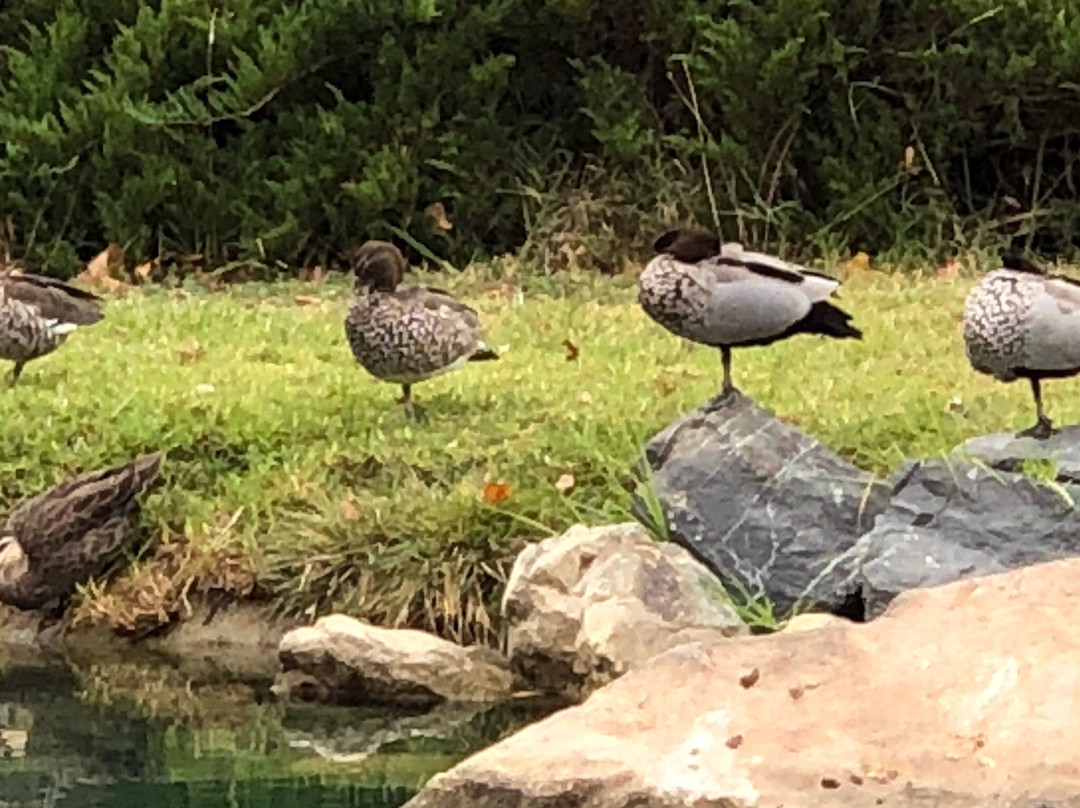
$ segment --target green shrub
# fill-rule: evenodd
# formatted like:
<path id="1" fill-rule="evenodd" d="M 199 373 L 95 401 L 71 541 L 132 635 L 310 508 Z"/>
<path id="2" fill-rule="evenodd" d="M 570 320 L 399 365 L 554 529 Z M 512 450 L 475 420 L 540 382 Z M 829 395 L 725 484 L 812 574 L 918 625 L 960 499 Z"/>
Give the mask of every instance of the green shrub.
<path id="1" fill-rule="evenodd" d="M 628 0 L 615 6 L 588 0 L 306 0 L 295 2 L 240 0 L 13 0 L 0 8 L 0 195 L 15 241 L 9 248 L 63 275 L 111 241 L 141 260 L 164 252 L 202 255 L 212 264 L 243 260 L 277 268 L 332 261 L 363 237 L 394 237 L 456 262 L 523 246 L 557 269 L 572 255 L 607 268 L 620 251 L 646 245 L 657 228 L 682 220 L 718 221 L 725 234 L 763 246 L 795 242 L 818 248 L 929 253 L 1020 238 L 1040 249 L 1070 251 L 1078 230 L 1074 122 L 1080 112 L 1080 6 L 1074 0 L 997 4 L 984 0 L 775 0 Z M 442 202 L 452 229 L 425 211 Z"/>

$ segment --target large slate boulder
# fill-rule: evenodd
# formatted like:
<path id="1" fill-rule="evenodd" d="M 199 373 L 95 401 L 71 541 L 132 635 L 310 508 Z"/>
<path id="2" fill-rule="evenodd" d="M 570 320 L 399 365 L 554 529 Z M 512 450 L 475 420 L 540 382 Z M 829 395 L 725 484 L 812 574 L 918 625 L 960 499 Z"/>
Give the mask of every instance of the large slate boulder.
<path id="1" fill-rule="evenodd" d="M 955 449 L 953 454 L 959 457 L 970 457 L 999 470 L 1010 471 L 1020 471 L 1032 461 L 1043 461 L 1053 465 L 1058 481 L 1080 482 L 1080 424 L 1064 428 L 1043 441 L 1030 437 L 1020 437 L 1013 433 L 998 433 L 971 438 Z"/>
<path id="2" fill-rule="evenodd" d="M 821 610 L 860 616 L 861 608 L 848 552 L 887 505 L 890 488 L 739 393 L 720 406 L 708 404 L 675 422 L 652 439 L 645 450 L 672 537 L 720 577 L 735 581 L 754 596 L 765 595 L 784 613 L 804 597 Z"/>
<path id="3" fill-rule="evenodd" d="M 1080 487 L 1065 483 L 1047 484 L 1021 474 L 997 471 L 956 458 L 909 463 L 898 472 L 893 497 L 886 511 L 878 517 L 874 529 L 861 539 L 851 554 L 858 558 L 856 578 L 865 602 L 864 619 L 871 619 L 882 613 L 888 603 L 903 591 L 953 582 L 964 578 L 985 575 L 1056 559 L 1080 555 L 1080 514 L 1071 503 L 1080 501 Z"/>

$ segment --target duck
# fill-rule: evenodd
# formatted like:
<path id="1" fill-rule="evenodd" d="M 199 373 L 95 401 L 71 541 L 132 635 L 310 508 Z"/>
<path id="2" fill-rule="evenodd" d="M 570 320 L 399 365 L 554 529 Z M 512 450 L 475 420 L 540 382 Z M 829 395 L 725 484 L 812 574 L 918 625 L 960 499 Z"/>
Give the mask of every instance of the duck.
<path id="1" fill-rule="evenodd" d="M 1045 440 L 1057 431 L 1044 409 L 1041 384 L 1044 379 L 1072 377 L 1080 373 L 1080 281 L 1061 275 L 1051 275 L 1020 254 L 1010 254 L 1003 257 L 999 267 L 987 273 L 966 297 L 963 313 L 963 335 L 966 355 L 974 370 L 1007 384 L 1021 378 L 1028 380 L 1035 403 L 1036 421 L 1032 427 L 1018 432 L 1017 436 Z"/>
<path id="2" fill-rule="evenodd" d="M 665 232 L 654 241 L 654 255 L 640 274 L 638 302 L 648 316 L 673 334 L 720 350 L 724 380 L 716 403 L 729 402 L 737 391 L 730 372 L 733 347 L 762 346 L 802 333 L 841 339 L 862 339 L 862 331 L 851 324 L 852 316 L 829 301 L 842 282 L 771 255 L 750 251 L 737 242 L 721 243 L 720 237 L 702 228 L 683 228 Z"/>
<path id="3" fill-rule="evenodd" d="M 353 299 L 345 321 L 346 336 L 355 359 L 374 378 L 401 386 L 402 396 L 396 400 L 404 405 L 407 414 L 422 420 L 424 412 L 412 399 L 412 385 L 460 368 L 470 362 L 497 360 L 499 355 L 487 346 L 478 313 L 443 290 L 426 286 L 400 287 L 409 264 L 397 246 L 387 241 L 369 240 L 353 251 L 351 258 L 355 275 Z"/>
<path id="4" fill-rule="evenodd" d="M 15 362 L 9 380 L 9 387 L 16 386 L 27 362 L 47 355 L 59 348 L 78 327 L 91 325 L 103 319 L 102 300 L 99 296 L 58 279 L 25 272 L 8 266 L 0 275 L 0 359 Z"/>
<path id="5" fill-rule="evenodd" d="M 136 526 L 140 510 L 139 498 L 156 483 L 163 460 L 163 452 L 142 455 L 122 464 L 89 472 L 66 481 L 18 505 L 0 524 L 0 601 L 24 611 L 42 610 L 52 604 L 66 604 L 77 587 L 108 570 L 123 553 Z"/>

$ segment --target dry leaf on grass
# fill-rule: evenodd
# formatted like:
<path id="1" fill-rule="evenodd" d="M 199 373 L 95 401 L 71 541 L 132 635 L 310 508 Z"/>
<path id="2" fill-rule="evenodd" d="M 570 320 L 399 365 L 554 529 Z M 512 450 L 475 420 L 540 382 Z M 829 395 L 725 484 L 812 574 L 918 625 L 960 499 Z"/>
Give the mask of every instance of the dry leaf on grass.
<path id="1" fill-rule="evenodd" d="M 293 300 L 297 305 L 311 307 L 317 307 L 322 304 L 322 300 L 320 297 L 312 295 L 296 295 Z"/>
<path id="2" fill-rule="evenodd" d="M 509 484 L 498 482 L 489 482 L 484 485 L 482 492 L 482 498 L 486 503 L 494 505 L 502 502 L 506 500 L 511 496 L 512 488 Z"/>
<path id="3" fill-rule="evenodd" d="M 133 272 L 134 277 L 141 283 L 148 282 L 153 274 L 154 268 L 156 262 L 150 261 L 136 266 Z"/>
<path id="4" fill-rule="evenodd" d="M 959 274 L 960 264 L 955 258 L 949 258 L 936 270 L 935 274 L 938 279 L 947 280 L 952 280 L 957 278 Z"/>
<path id="5" fill-rule="evenodd" d="M 339 507 L 341 516 L 344 521 L 351 522 L 357 521 L 360 517 L 360 512 L 354 503 L 348 500 L 343 500 Z"/>
<path id="6" fill-rule="evenodd" d="M 110 292 L 116 292 L 122 290 L 125 285 L 114 276 L 115 271 L 122 267 L 124 259 L 124 251 L 119 245 L 111 244 L 87 263 L 86 269 L 75 278 L 76 282 Z"/>
<path id="7" fill-rule="evenodd" d="M 432 219 L 436 227 L 443 231 L 450 231 L 453 227 L 453 223 L 449 220 L 444 205 L 440 202 L 435 202 L 427 208 L 427 212 Z"/>
<path id="8" fill-rule="evenodd" d="M 577 360 L 580 354 L 579 348 L 572 342 L 568 339 L 564 339 L 561 344 L 566 348 L 566 357 L 567 361 L 573 361 Z"/>
<path id="9" fill-rule="evenodd" d="M 181 365 L 190 364 L 202 358 L 205 354 L 205 349 L 197 342 L 182 346 L 178 351 L 178 358 Z"/>
<path id="10" fill-rule="evenodd" d="M 569 473 L 563 473 L 558 479 L 555 484 L 556 489 L 562 493 L 566 493 L 574 487 L 576 481 L 573 475 Z"/>
<path id="11" fill-rule="evenodd" d="M 868 255 L 864 252 L 860 251 L 847 261 L 843 262 L 839 265 L 840 272 L 844 275 L 855 274 L 870 271 L 870 263 Z"/>

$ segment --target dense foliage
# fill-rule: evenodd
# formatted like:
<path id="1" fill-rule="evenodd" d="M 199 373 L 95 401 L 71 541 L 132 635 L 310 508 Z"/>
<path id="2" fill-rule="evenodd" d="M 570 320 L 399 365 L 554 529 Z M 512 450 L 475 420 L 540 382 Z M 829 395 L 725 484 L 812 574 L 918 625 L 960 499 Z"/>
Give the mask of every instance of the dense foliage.
<path id="1" fill-rule="evenodd" d="M 725 234 L 761 244 L 784 241 L 873 252 L 916 246 L 929 252 L 1021 237 L 1046 250 L 1072 249 L 1080 223 L 1074 174 L 1080 113 L 1080 2 L 1076 0 L 771 0 L 623 0 L 300 0 L 11 0 L 0 6 L 0 211 L 11 250 L 64 274 L 109 242 L 125 245 L 133 256 L 201 253 L 213 264 L 236 260 L 293 266 L 331 260 L 364 236 L 394 237 L 418 250 L 457 260 L 525 245 L 552 266 L 590 252 L 601 260 L 628 237 L 641 243 L 662 221 L 719 219 Z"/>

